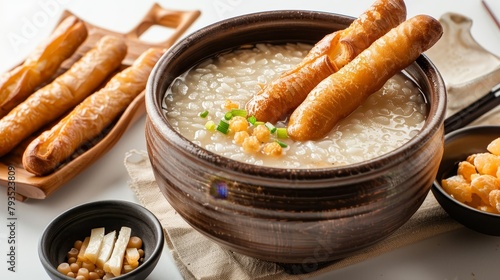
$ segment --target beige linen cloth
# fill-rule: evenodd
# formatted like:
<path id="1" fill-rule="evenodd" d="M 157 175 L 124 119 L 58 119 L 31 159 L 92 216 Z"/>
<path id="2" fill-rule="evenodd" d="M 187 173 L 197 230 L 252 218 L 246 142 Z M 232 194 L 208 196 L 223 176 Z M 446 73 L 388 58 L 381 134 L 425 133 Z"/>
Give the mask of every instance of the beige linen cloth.
<path id="1" fill-rule="evenodd" d="M 125 165 L 130 176 L 130 186 L 137 196 L 140 202 L 157 216 L 164 228 L 167 244 L 184 279 L 215 279 L 219 280 L 230 279 L 303 279 L 306 275 L 291 275 L 286 273 L 283 268 L 276 264 L 256 259 L 232 252 L 221 247 L 189 226 L 170 205 L 161 192 L 156 184 L 149 160 L 146 152 L 133 150 L 127 153 L 125 159 Z M 408 222 L 389 237 L 376 245 L 351 257 L 340 260 L 318 270 L 307 274 L 308 277 L 348 266 L 395 249 L 460 227 L 460 225 L 449 218 L 430 193 L 421 207 Z"/>
<path id="2" fill-rule="evenodd" d="M 156 184 L 146 151 L 134 151 L 127 152 L 125 159 L 125 165 L 130 176 L 129 184 L 141 203 L 158 217 L 164 228 L 167 244 L 171 251 L 177 266 L 185 279 L 215 279 L 219 280 L 230 279 L 301 279 L 321 274 L 354 264 L 416 242 L 462 227 L 445 213 L 430 192 L 423 204 L 410 220 L 385 240 L 353 256 L 336 261 L 313 272 L 303 275 L 288 275 L 283 268 L 277 264 L 256 259 L 229 251 L 221 247 L 193 229 L 180 217 L 163 196 Z M 448 110 L 464 106 L 453 101 L 461 102 L 461 98 L 454 99 L 453 95 L 458 94 L 460 88 L 467 86 L 469 91 L 476 89 L 474 94 L 486 93 L 485 89 L 500 82 L 500 59 L 484 52 L 480 47 L 476 46 L 469 35 L 469 44 L 465 46 L 458 46 L 454 36 L 445 36 L 436 51 L 432 51 L 428 54 L 443 74 L 444 78 L 451 71 L 455 71 L 459 61 L 454 60 L 454 65 L 448 64 L 450 58 L 445 55 L 452 52 L 448 51 L 443 54 L 442 49 L 447 50 L 451 48 L 465 48 L 469 56 L 474 55 L 486 59 L 490 57 L 493 68 L 485 72 L 484 65 L 476 71 L 483 71 L 485 79 L 474 79 L 461 86 L 457 86 L 452 83 L 446 84 L 451 93 Z M 467 18 L 459 19 L 458 15 L 451 17 L 447 14 L 440 19 L 445 22 L 445 34 L 455 32 L 461 36 L 469 31 L 470 25 Z M 498 113 L 493 112 L 472 124 L 500 124 Z"/>

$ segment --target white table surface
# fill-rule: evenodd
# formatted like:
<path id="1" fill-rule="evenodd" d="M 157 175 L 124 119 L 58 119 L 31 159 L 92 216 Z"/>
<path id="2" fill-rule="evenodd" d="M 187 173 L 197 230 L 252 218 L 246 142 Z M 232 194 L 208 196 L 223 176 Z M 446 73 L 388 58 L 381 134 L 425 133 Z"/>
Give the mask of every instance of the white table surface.
<path id="1" fill-rule="evenodd" d="M 124 153 L 132 149 L 145 149 L 144 117 L 130 129 L 110 152 L 47 199 L 41 200 L 31 200 L 16 203 L 17 230 L 15 236 L 17 245 L 16 260 L 16 272 L 8 271 L 7 256 L 8 252 L 7 231 L 7 191 L 0 191 L 0 279 L 49 279 L 38 259 L 37 247 L 39 238 L 45 226 L 60 213 L 73 206 L 87 202 L 108 199 L 119 199 L 137 201 L 127 184 L 128 176 L 123 165 Z M 402 248 L 373 259 L 325 275 L 316 279 L 454 279 L 499 279 L 500 269 L 500 238 L 478 234 L 465 228 L 431 238 L 420 243 Z M 142 17 L 154 1 L 150 0 L 133 1 L 103 0 L 20 0 L 14 1 L 0 0 L 0 72 L 5 71 L 21 61 L 34 47 L 50 33 L 63 10 L 68 9 L 83 19 L 96 25 L 124 33 L 132 28 Z M 306 0 L 252 0 L 212 0 L 208 1 L 182 0 L 157 0 L 165 8 L 184 10 L 199 9 L 202 13 L 186 34 L 222 19 L 252 12 L 280 9 L 295 9 L 318 10 L 357 16 L 372 4 L 372 0 Z M 407 0 L 408 16 L 424 13 L 438 18 L 446 12 L 454 12 L 466 15 L 473 20 L 472 33 L 476 40 L 488 50 L 500 56 L 500 32 L 481 4 L 479 0 Z M 148 279 L 182 279 L 168 251 L 165 249 L 159 264 Z M 160 39 L 156 33 L 150 33 L 151 39 Z M 489 0 L 498 7 L 500 0 Z"/>

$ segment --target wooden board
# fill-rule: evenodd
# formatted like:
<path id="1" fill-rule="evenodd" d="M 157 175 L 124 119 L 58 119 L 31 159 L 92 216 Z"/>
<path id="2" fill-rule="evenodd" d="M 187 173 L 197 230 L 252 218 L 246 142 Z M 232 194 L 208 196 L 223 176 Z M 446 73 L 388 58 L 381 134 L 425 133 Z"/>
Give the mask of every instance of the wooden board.
<path id="1" fill-rule="evenodd" d="M 29 142 L 29 138 L 12 151 L 0 159 L 0 185 L 7 187 L 15 185 L 18 200 L 23 202 L 26 198 L 43 199 L 47 197 L 85 169 L 113 147 L 127 129 L 137 120 L 145 114 L 145 102 L 144 98 L 145 92 L 141 92 L 115 122 L 99 137 L 83 147 L 70 159 L 52 173 L 45 176 L 35 176 L 24 169 L 22 165 L 22 153 Z M 200 11 L 177 11 L 165 9 L 155 3 L 139 23 L 129 32 L 124 34 L 118 33 L 96 26 L 84 21 L 88 31 L 88 37 L 71 58 L 64 62 L 61 66 L 60 73 L 65 71 L 97 42 L 102 37 L 110 34 L 124 38 L 128 48 L 126 56 L 122 62 L 122 69 L 130 66 L 137 57 L 150 47 L 160 47 L 167 48 L 172 46 L 175 42 L 200 15 Z M 169 37 L 159 42 L 146 42 L 140 39 L 141 35 L 151 27 L 157 25 L 172 29 Z M 68 11 L 64 11 L 59 22 L 73 14 Z M 33 137 L 40 133 L 38 131 Z"/>

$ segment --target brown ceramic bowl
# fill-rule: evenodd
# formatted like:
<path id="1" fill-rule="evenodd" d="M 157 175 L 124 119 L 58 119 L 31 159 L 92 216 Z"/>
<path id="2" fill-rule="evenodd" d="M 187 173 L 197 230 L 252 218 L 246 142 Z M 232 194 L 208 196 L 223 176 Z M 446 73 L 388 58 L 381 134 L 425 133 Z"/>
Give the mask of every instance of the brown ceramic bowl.
<path id="1" fill-rule="evenodd" d="M 285 169 L 264 167 L 242 163 L 212 153 L 191 142 L 174 130 L 164 114 L 162 103 L 165 91 L 176 77 L 206 58 L 238 46 L 260 42 L 282 43 L 287 42 L 304 42 L 313 44 L 327 34 L 346 27 L 352 22 L 353 18 L 336 14 L 310 11 L 273 11 L 241 16 L 213 24 L 190 35 L 171 48 L 158 62 L 148 82 L 146 96 L 147 119 L 146 124 L 146 137 L 148 150 L 158 185 L 170 203 L 189 224 L 212 240 L 233 251 L 265 260 L 284 263 L 318 263 L 349 256 L 384 239 L 406 222 L 417 210 L 428 193 L 436 174 L 443 150 L 443 122 L 446 104 L 444 84 L 437 70 L 425 56 L 421 56 L 405 71 L 420 87 L 429 105 L 428 115 L 422 130 L 405 145 L 378 158 L 352 165 L 319 169 Z"/>

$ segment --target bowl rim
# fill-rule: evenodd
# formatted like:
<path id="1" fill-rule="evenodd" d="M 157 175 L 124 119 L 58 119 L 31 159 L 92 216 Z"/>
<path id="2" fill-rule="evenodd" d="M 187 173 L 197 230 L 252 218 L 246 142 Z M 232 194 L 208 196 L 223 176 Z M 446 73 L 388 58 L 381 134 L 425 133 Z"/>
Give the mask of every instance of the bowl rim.
<path id="1" fill-rule="evenodd" d="M 223 169 L 236 170 L 240 173 L 283 179 L 281 172 L 285 171 L 291 173 L 294 179 L 326 178 L 336 174 L 345 174 L 349 177 L 359 174 L 366 176 L 392 167 L 405 160 L 400 154 L 404 154 L 409 151 L 418 149 L 426 144 L 439 130 L 443 130 L 443 126 L 446 104 L 446 90 L 444 82 L 437 68 L 425 54 L 421 54 L 407 69 L 411 67 L 416 67 L 428 81 L 426 81 L 428 87 L 435 90 L 436 100 L 432 101 L 436 104 L 428 105 L 428 114 L 424 123 L 418 134 L 401 146 L 387 153 L 369 160 L 347 165 L 315 168 L 284 168 L 256 165 L 242 162 L 228 158 L 207 150 L 195 144 L 175 130 L 170 124 L 162 112 L 161 98 L 155 96 L 162 74 L 170 61 L 204 37 L 216 32 L 220 28 L 226 28 L 245 25 L 256 22 L 262 25 L 265 21 L 288 20 L 296 20 L 303 21 L 330 18 L 335 18 L 342 23 L 352 22 L 353 17 L 330 12 L 299 10 L 280 10 L 246 14 L 230 18 L 211 24 L 196 31 L 174 44 L 159 60 L 149 77 L 146 88 L 146 111 L 151 124 L 167 138 L 178 150 L 190 155 L 193 159 L 205 162 Z"/>
<path id="2" fill-rule="evenodd" d="M 82 215 L 81 214 L 90 210 L 94 211 L 97 209 L 101 209 L 112 206 L 112 208 L 119 206 L 126 207 L 140 213 L 146 217 L 154 227 L 154 236 L 158 237 L 148 258 L 135 269 L 125 274 L 112 278 L 115 279 L 126 279 L 129 277 L 135 276 L 148 269 L 153 269 L 161 256 L 164 244 L 164 238 L 163 227 L 157 217 L 149 210 L 143 206 L 137 203 L 125 200 L 116 200 L 110 199 L 108 200 L 102 200 L 83 203 L 72 207 L 66 210 L 51 220 L 44 229 L 42 234 L 39 239 L 38 246 L 38 253 L 40 261 L 47 272 L 51 275 L 57 275 L 65 279 L 74 279 L 61 274 L 52 264 L 49 260 L 45 244 L 46 240 L 48 237 L 48 232 L 62 222 L 65 223 L 66 220 L 70 219 L 76 214 Z"/>
<path id="3" fill-rule="evenodd" d="M 444 198 L 451 202 L 455 205 L 466 209 L 471 211 L 479 215 L 490 216 L 496 218 L 500 218 L 500 212 L 499 214 L 483 211 L 480 210 L 461 202 L 457 200 L 449 194 L 443 189 L 441 183 L 437 177 L 433 182 L 431 190 L 438 192 Z M 500 130 L 500 125 L 474 125 L 472 126 L 464 127 L 451 132 L 445 135 L 445 148 L 446 146 L 446 142 L 465 135 L 469 135 L 474 133 L 478 131 L 491 130 Z M 446 212 L 449 207 L 444 207 L 440 204 Z"/>

